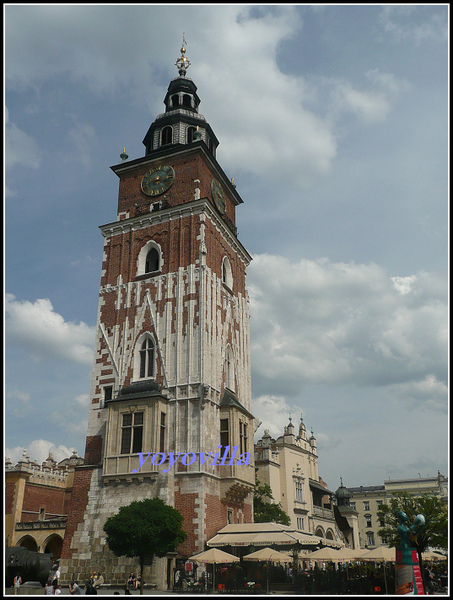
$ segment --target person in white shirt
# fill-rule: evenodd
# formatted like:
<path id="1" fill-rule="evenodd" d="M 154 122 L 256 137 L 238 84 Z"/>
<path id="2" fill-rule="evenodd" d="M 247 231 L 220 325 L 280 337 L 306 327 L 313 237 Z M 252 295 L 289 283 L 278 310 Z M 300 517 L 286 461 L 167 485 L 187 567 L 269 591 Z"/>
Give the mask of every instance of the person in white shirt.
<path id="1" fill-rule="evenodd" d="M 17 595 L 19 590 L 22 583 L 22 580 L 20 574 L 17 574 L 14 578 L 14 595 Z"/>

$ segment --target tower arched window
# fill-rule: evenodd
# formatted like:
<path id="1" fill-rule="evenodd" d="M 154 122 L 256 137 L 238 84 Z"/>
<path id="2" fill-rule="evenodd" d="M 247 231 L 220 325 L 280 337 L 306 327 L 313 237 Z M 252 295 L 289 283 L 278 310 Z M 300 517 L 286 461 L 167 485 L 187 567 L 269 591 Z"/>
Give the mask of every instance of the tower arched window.
<path id="1" fill-rule="evenodd" d="M 173 140 L 173 132 L 172 127 L 168 126 L 167 126 L 162 129 L 162 138 L 161 136 L 162 141 L 162 145 L 164 145 L 171 144 Z"/>
<path id="2" fill-rule="evenodd" d="M 194 134 L 196 130 L 196 128 L 194 127 L 188 127 L 187 132 L 187 143 L 189 144 L 193 142 L 194 140 Z"/>
<path id="3" fill-rule="evenodd" d="M 192 107 L 191 96 L 187 94 L 184 94 L 183 97 L 183 106 L 191 108 Z"/>
<path id="4" fill-rule="evenodd" d="M 155 275 L 161 272 L 164 261 L 160 246 L 160 245 L 150 239 L 147 243 L 142 246 L 138 255 L 136 264 L 137 266 L 136 276 L 139 277 L 147 275 Z"/>
<path id="5" fill-rule="evenodd" d="M 152 247 L 148 252 L 146 256 L 145 269 L 145 273 L 149 273 L 154 272 L 159 270 L 159 254 L 156 248 Z"/>
<path id="6" fill-rule="evenodd" d="M 139 375 L 140 379 L 154 377 L 154 365 L 155 349 L 153 340 L 149 337 L 146 337 L 142 344 L 139 352 L 140 356 L 140 368 Z"/>
<path id="7" fill-rule="evenodd" d="M 222 281 L 231 291 L 233 287 L 233 282 L 232 271 L 229 259 L 225 256 L 222 262 Z"/>
<path id="8" fill-rule="evenodd" d="M 172 107 L 176 107 L 179 106 L 179 96 L 176 94 L 172 96 L 171 100 L 172 104 Z"/>

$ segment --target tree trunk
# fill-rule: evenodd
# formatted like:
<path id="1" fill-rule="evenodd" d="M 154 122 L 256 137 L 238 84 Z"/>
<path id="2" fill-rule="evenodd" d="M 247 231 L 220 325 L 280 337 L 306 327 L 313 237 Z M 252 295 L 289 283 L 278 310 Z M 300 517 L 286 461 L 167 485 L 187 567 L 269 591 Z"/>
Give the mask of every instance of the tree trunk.
<path id="1" fill-rule="evenodd" d="M 140 575 L 141 573 L 140 582 L 140 595 L 143 595 L 144 575 L 144 555 L 142 555 L 139 557 L 140 563 Z"/>
<path id="2" fill-rule="evenodd" d="M 417 545 L 417 552 L 419 564 L 419 566 L 422 578 L 423 585 L 425 593 L 426 595 L 427 591 L 427 583 L 425 575 L 425 571 L 422 556 L 422 549 L 420 549 Z"/>

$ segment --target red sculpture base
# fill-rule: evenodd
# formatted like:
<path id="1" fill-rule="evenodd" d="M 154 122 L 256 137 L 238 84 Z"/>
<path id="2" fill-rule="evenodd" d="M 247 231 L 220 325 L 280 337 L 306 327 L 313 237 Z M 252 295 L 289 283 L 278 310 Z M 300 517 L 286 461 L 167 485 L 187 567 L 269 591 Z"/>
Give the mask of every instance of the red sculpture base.
<path id="1" fill-rule="evenodd" d="M 418 560 L 417 552 L 414 550 L 396 550 L 396 557 L 395 573 L 396 577 L 396 595 L 403 595 L 408 594 L 417 595 L 425 595 L 422 577 Z"/>

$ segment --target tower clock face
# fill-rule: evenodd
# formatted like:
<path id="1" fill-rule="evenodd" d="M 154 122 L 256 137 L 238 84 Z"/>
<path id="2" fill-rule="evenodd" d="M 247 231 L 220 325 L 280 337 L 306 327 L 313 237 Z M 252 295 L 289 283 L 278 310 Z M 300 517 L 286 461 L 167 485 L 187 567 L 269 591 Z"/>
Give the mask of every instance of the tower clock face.
<path id="1" fill-rule="evenodd" d="M 221 214 L 224 214 L 226 209 L 226 202 L 225 195 L 222 188 L 220 183 L 214 178 L 211 182 L 211 190 L 213 199 L 217 208 Z"/>
<path id="2" fill-rule="evenodd" d="M 167 191 L 173 183 L 175 178 L 175 171 L 170 165 L 156 165 L 150 169 L 150 171 L 144 175 L 141 184 L 142 191 L 149 196 L 157 196 Z"/>

